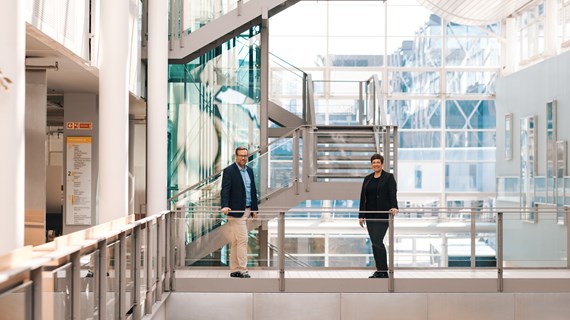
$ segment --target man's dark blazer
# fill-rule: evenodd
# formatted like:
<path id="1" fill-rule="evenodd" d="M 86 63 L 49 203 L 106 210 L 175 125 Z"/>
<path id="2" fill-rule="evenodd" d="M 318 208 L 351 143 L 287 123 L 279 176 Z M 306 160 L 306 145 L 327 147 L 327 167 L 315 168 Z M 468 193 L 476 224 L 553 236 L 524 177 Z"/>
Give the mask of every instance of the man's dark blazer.
<path id="1" fill-rule="evenodd" d="M 223 171 L 221 195 L 221 208 L 228 207 L 232 210 L 228 215 L 236 217 L 239 217 L 243 216 L 243 212 L 246 208 L 245 185 L 238 166 L 235 162 Z M 246 166 L 246 170 L 251 180 L 251 211 L 258 211 L 258 202 L 257 193 L 253 171 L 250 167 Z"/>
<path id="2" fill-rule="evenodd" d="M 386 171 L 382 170 L 378 187 L 378 194 L 377 207 L 370 211 L 388 211 L 392 208 L 398 208 L 397 193 L 397 185 L 393 174 Z M 366 189 L 368 184 L 372 179 L 375 173 L 372 173 L 364 178 L 360 199 L 359 218 L 365 218 L 367 209 L 366 202 L 367 202 L 366 195 Z M 388 213 L 376 213 L 374 217 L 378 219 L 388 219 Z"/>

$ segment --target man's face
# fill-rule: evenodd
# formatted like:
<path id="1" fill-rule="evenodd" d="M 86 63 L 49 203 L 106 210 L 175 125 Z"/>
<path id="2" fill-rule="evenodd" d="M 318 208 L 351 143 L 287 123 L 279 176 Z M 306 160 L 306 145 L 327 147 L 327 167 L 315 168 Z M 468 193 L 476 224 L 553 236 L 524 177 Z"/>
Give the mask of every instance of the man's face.
<path id="1" fill-rule="evenodd" d="M 242 167 L 244 167 L 246 165 L 248 157 L 248 153 L 247 150 L 238 150 L 236 156 L 236 162 Z"/>

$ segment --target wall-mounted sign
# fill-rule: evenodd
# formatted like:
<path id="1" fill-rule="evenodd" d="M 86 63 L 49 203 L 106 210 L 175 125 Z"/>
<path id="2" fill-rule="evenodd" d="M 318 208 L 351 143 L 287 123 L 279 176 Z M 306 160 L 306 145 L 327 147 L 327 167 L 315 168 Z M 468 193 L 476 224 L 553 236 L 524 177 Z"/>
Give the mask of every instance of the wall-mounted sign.
<path id="1" fill-rule="evenodd" d="M 67 150 L 66 160 L 66 225 L 91 225 L 92 219 L 91 196 L 91 182 L 92 160 L 92 137 L 80 137 L 68 136 L 66 142 L 66 152 Z"/>
<path id="2" fill-rule="evenodd" d="M 69 130 L 92 130 L 93 126 L 92 122 L 66 122 L 66 128 Z"/>

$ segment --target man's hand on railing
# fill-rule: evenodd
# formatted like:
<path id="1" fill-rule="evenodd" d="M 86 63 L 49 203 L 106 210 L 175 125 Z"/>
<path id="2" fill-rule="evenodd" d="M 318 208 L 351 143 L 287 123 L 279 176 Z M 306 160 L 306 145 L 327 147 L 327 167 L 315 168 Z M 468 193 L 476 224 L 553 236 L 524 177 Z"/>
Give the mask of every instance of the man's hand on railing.
<path id="1" fill-rule="evenodd" d="M 397 208 L 391 208 L 389 211 L 389 213 L 394 214 L 392 215 L 397 215 L 399 211 Z"/>
<path id="2" fill-rule="evenodd" d="M 231 208 L 227 207 L 222 208 L 221 210 L 224 215 L 228 215 L 228 214 L 231 210 Z"/>
<path id="3" fill-rule="evenodd" d="M 253 212 L 252 210 L 251 215 L 252 220 L 256 220 L 257 218 L 257 216 L 258 212 Z"/>
<path id="4" fill-rule="evenodd" d="M 365 225 L 365 219 L 363 218 L 359 218 L 359 224 L 363 229 Z"/>

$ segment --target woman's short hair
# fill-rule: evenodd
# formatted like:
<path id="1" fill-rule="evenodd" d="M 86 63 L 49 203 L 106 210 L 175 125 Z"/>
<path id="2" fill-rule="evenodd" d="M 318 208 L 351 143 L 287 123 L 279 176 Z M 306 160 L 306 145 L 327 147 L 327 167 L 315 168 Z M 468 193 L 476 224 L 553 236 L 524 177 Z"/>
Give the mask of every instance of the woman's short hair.
<path id="1" fill-rule="evenodd" d="M 384 163 L 384 157 L 381 155 L 377 153 L 371 156 L 370 162 L 372 162 L 377 159 L 379 159 L 382 164 Z"/>

